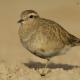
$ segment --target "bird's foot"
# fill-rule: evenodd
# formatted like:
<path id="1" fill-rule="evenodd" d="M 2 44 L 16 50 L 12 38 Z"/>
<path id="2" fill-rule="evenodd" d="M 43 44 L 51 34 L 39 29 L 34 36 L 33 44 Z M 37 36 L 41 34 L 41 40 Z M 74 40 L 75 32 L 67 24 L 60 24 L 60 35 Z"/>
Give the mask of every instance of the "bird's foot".
<path id="1" fill-rule="evenodd" d="M 51 72 L 51 69 L 47 69 L 47 67 L 45 71 L 45 68 L 40 75 L 43 76 L 44 76 Z"/>

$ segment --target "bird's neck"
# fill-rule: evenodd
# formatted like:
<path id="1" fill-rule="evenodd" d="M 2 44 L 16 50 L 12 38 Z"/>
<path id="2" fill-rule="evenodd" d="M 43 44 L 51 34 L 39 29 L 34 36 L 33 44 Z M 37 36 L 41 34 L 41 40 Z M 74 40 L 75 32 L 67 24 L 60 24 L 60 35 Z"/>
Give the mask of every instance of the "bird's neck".
<path id="1" fill-rule="evenodd" d="M 20 37 L 24 38 L 24 39 L 28 37 L 29 36 L 30 36 L 34 33 L 35 33 L 38 27 L 36 23 L 30 24 L 31 23 L 27 23 L 22 25 L 21 26 L 19 30 L 19 33 Z"/>

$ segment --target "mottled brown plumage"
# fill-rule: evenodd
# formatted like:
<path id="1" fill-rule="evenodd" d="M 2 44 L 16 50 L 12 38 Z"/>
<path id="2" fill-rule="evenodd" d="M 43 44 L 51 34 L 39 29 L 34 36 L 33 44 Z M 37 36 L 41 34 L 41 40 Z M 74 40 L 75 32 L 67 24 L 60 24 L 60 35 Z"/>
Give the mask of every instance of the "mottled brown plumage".
<path id="1" fill-rule="evenodd" d="M 53 21 L 39 17 L 38 13 L 33 10 L 26 10 L 22 12 L 21 16 L 21 20 L 19 21 L 21 24 L 20 28 L 19 29 L 19 34 L 21 42 L 25 48 L 29 50 L 32 53 L 42 58 L 47 58 L 57 55 L 61 54 L 66 53 L 66 50 L 71 47 L 73 46 L 80 45 L 80 39 L 74 36 L 61 27 L 59 24 Z"/>
<path id="2" fill-rule="evenodd" d="M 41 18 L 38 14 L 38 13 L 33 10 L 26 10 L 22 12 L 21 15 L 21 19 L 17 22 L 21 23 L 21 26 L 19 28 L 19 32 L 20 40 L 24 47 L 28 50 L 33 54 L 34 54 L 42 58 L 50 60 L 49 59 L 50 57 L 62 54 L 65 54 L 67 50 L 71 48 L 72 47 L 79 45 L 80 45 L 80 39 L 74 36 L 68 32 L 57 23 L 48 19 Z M 46 65 L 45 68 L 47 65 L 46 63 Z"/>

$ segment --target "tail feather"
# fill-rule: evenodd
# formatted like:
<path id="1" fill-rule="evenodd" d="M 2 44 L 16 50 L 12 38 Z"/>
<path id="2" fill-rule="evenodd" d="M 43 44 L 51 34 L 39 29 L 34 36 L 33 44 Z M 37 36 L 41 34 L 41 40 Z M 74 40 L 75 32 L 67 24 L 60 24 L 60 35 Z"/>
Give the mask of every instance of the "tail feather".
<path id="1" fill-rule="evenodd" d="M 70 37 L 70 42 L 72 45 L 73 46 L 80 46 L 80 39 L 72 35 Z"/>

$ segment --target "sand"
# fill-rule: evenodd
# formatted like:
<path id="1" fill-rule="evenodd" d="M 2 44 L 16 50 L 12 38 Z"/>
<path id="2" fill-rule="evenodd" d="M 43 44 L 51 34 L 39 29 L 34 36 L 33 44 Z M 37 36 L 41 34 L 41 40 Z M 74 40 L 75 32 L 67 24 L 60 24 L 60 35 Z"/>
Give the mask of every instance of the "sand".
<path id="1" fill-rule="evenodd" d="M 39 71 L 35 70 L 34 68 L 30 69 L 30 68 L 20 64 L 12 65 L 10 63 L 10 66 L 7 62 L 4 61 L 0 62 L 0 80 L 79 80 L 80 78 L 80 69 L 78 65 L 77 67 L 75 66 L 71 68 L 70 67 L 70 66 L 65 65 L 70 68 L 68 69 L 63 69 L 63 67 L 59 67 L 57 68 L 55 67 L 54 69 L 50 69 L 52 70 L 45 75 L 46 76 L 42 76 L 39 74 L 41 74 L 43 69 L 39 69 Z"/>
<path id="2" fill-rule="evenodd" d="M 80 80 L 80 46 L 75 47 L 71 49 L 64 55 L 62 55 L 51 58 L 51 60 L 48 66 L 46 71 L 44 72 L 48 71 L 48 72 L 45 76 L 41 76 L 41 74 L 43 70 L 46 63 L 46 60 L 40 58 L 30 53 L 30 52 L 23 48 L 23 47 L 20 42 L 18 34 L 18 30 L 20 25 L 16 22 L 20 19 L 19 16 L 21 12 L 22 11 L 26 9 L 33 9 L 37 11 L 40 15 L 42 17 L 50 19 L 55 21 L 61 25 L 68 31 L 74 35 L 80 38 L 80 1 L 78 0 L 46 0 L 46 3 L 45 0 L 8 0 L 0 0 L 0 80 Z M 37 68 L 38 66 L 39 68 L 39 69 Z"/>

